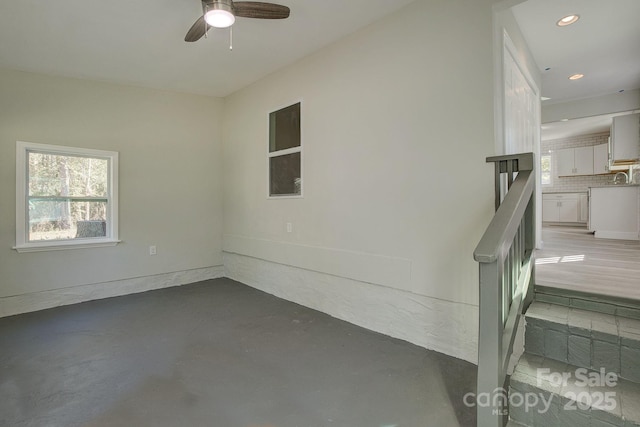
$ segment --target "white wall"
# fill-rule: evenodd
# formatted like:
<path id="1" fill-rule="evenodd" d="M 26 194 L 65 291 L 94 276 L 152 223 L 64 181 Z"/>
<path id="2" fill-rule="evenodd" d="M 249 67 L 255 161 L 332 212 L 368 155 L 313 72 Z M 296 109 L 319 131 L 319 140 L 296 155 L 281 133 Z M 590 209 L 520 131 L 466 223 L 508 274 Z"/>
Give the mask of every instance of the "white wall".
<path id="1" fill-rule="evenodd" d="M 209 97 L 190 95 L 4 70 L 0 70 L 0 277 L 0 316 L 56 305 L 183 283 L 222 274 L 221 238 L 222 234 L 221 137 L 222 100 Z M 15 140 L 118 151 L 120 155 L 120 244 L 115 247 L 31 253 L 18 253 L 10 248 L 15 245 Z M 149 256 L 147 247 L 152 244 L 157 246 L 157 256 Z"/>
<path id="2" fill-rule="evenodd" d="M 398 12 L 225 99 L 224 140 L 224 243 L 226 272 L 231 277 L 358 324 L 475 362 L 477 339 L 478 266 L 471 255 L 493 213 L 493 168 L 484 159 L 494 154 L 492 0 L 418 0 Z M 267 195 L 267 112 L 302 99 L 304 199 L 268 200 Z M 293 223 L 293 233 L 286 233 L 286 222 Z"/>

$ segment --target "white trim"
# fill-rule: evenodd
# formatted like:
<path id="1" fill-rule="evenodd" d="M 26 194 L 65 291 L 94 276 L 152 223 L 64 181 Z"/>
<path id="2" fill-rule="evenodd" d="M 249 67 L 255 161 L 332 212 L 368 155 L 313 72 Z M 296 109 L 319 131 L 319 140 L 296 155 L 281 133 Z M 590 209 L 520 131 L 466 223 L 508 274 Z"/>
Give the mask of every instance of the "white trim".
<path id="1" fill-rule="evenodd" d="M 26 240 L 25 235 L 28 228 L 26 214 L 27 177 L 26 166 L 26 142 L 18 141 L 16 143 L 16 227 L 16 247 L 23 245 Z"/>
<path id="2" fill-rule="evenodd" d="M 116 152 L 94 149 L 46 144 L 21 141 L 16 141 L 19 147 L 32 149 L 34 151 L 66 155 L 75 155 L 89 157 L 99 157 L 108 158 L 119 153 Z"/>
<path id="3" fill-rule="evenodd" d="M 493 88 L 498 90 L 500 95 L 499 110 L 500 126 L 497 140 L 501 142 L 499 149 L 501 153 L 506 153 L 507 144 L 506 131 L 506 93 L 505 89 L 506 75 L 505 71 L 506 63 L 506 54 L 508 54 L 511 58 L 534 94 L 535 100 L 534 120 L 537 125 L 533 128 L 534 134 L 534 161 L 538 163 L 538 167 L 535 168 L 536 178 L 536 183 L 541 183 L 541 171 L 539 165 L 541 150 L 541 124 L 542 108 L 540 98 L 540 89 L 536 84 L 529 70 L 523 62 L 518 50 L 508 33 L 507 28 L 501 28 L 500 59 L 500 71 L 499 88 Z M 535 245 L 537 249 L 542 249 L 542 185 L 536 185 L 535 198 L 535 216 L 536 228 Z M 514 4 L 522 2 L 514 0 Z M 498 71 L 494 70 L 494 75 Z"/>
<path id="4" fill-rule="evenodd" d="M 4 297 L 0 298 L 0 317 L 8 316 L 94 300 L 138 293 L 153 290 L 189 284 L 217 278 L 224 277 L 224 266 L 207 267 L 159 274 L 77 286 L 65 288 Z"/>
<path id="5" fill-rule="evenodd" d="M 21 253 L 26 252 L 73 249 L 79 249 L 97 247 L 113 246 L 119 243 L 118 234 L 118 162 L 119 156 L 117 152 L 65 146 L 44 144 L 21 141 L 16 141 L 16 245 L 12 248 Z M 106 236 L 102 238 L 57 240 L 31 242 L 27 240 L 28 225 L 27 204 L 27 151 L 57 154 L 62 155 L 108 159 L 109 170 L 108 168 L 109 190 L 106 217 Z"/>
<path id="6" fill-rule="evenodd" d="M 638 232 L 632 231 L 633 232 L 616 231 L 596 230 L 594 234 L 594 238 L 612 239 L 621 240 L 640 240 L 640 236 Z"/>
<path id="7" fill-rule="evenodd" d="M 530 73 L 527 67 L 523 64 L 519 54 L 518 50 L 515 45 L 508 33 L 506 29 L 503 28 L 503 45 L 507 50 L 525 78 L 530 87 L 538 98 L 536 99 L 540 100 L 540 91 Z"/>
<path id="8" fill-rule="evenodd" d="M 497 13 L 511 8 L 528 0 L 504 0 L 500 2 L 493 5 L 493 9 L 494 13 Z"/>
<path id="9" fill-rule="evenodd" d="M 271 195 L 267 197 L 268 200 L 287 199 L 302 199 L 304 198 L 302 194 L 298 195 Z M 301 191 L 302 193 L 302 188 Z"/>
<path id="10" fill-rule="evenodd" d="M 358 281 L 412 292 L 412 263 L 410 259 L 350 250 L 309 245 L 265 239 L 258 239 L 239 235 L 223 234 L 223 251 L 251 257 L 326 274 L 353 279 Z"/>
<path id="11" fill-rule="evenodd" d="M 301 146 L 297 146 L 299 147 L 294 147 L 287 149 L 280 150 L 278 151 L 270 152 L 269 155 L 270 158 L 274 157 L 278 157 L 286 155 L 293 154 L 298 152 L 302 152 L 302 150 Z"/>
<path id="12" fill-rule="evenodd" d="M 11 247 L 19 253 L 59 250 L 80 249 L 114 246 L 121 242 L 121 240 L 101 239 L 99 241 L 95 241 L 86 239 L 75 239 L 73 240 L 48 241 L 38 242 L 32 242 L 27 245 Z"/>
<path id="13" fill-rule="evenodd" d="M 304 133 L 303 118 L 306 114 L 303 112 L 304 106 L 303 98 L 299 98 L 271 109 L 266 115 L 267 123 L 267 134 L 266 149 L 267 153 L 266 166 L 266 192 L 268 200 L 291 199 L 300 199 L 304 198 L 305 189 L 304 166 L 304 154 L 303 150 L 304 142 Z M 300 103 L 300 146 L 278 151 L 270 152 L 270 115 L 273 113 L 296 104 Z M 298 195 L 294 194 L 278 195 L 270 195 L 270 158 L 296 153 L 300 152 L 300 163 L 301 193 Z"/>

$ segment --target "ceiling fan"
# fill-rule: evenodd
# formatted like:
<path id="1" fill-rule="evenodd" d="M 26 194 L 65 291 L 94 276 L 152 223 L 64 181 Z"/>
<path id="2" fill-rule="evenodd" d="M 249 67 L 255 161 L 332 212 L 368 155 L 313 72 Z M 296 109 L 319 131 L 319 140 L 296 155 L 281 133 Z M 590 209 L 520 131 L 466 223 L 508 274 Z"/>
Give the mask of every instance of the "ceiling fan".
<path id="1" fill-rule="evenodd" d="M 192 26 L 187 33 L 185 37 L 185 42 L 195 42 L 205 35 L 211 27 L 220 28 L 226 28 L 232 26 L 236 17 L 240 17 L 264 19 L 284 19 L 289 17 L 290 11 L 289 7 L 271 3 L 247 1 L 241 1 L 235 2 L 231 0 L 202 0 L 203 14 Z"/>

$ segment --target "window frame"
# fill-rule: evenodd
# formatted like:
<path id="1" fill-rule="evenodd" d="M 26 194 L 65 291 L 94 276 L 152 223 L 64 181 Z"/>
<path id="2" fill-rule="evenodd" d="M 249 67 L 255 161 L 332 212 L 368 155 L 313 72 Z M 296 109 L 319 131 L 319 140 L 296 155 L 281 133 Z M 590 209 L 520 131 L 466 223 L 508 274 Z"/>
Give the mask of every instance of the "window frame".
<path id="1" fill-rule="evenodd" d="M 19 252 L 30 252 L 114 246 L 121 242 L 118 238 L 118 152 L 56 145 L 44 144 L 21 141 L 16 141 L 16 245 L 12 248 Z M 28 205 L 28 185 L 29 179 L 28 152 L 35 152 L 65 156 L 76 156 L 107 159 L 108 163 L 108 179 L 106 221 L 106 235 L 102 237 L 79 238 L 59 240 L 33 241 L 28 241 L 29 222 Z"/>
<path id="2" fill-rule="evenodd" d="M 304 142 L 304 135 L 302 122 L 303 112 L 303 103 L 302 99 L 299 99 L 285 104 L 276 108 L 271 109 L 267 114 L 267 128 L 268 134 L 266 147 L 267 155 L 267 199 L 273 200 L 278 199 L 299 199 L 304 198 L 304 152 L 303 148 Z M 270 147 L 271 121 L 271 114 L 292 106 L 298 104 L 300 105 L 300 144 L 299 146 L 271 152 Z M 301 181 L 300 194 L 271 195 L 271 172 L 270 163 L 272 158 L 289 155 L 295 153 L 300 153 L 300 177 Z"/>

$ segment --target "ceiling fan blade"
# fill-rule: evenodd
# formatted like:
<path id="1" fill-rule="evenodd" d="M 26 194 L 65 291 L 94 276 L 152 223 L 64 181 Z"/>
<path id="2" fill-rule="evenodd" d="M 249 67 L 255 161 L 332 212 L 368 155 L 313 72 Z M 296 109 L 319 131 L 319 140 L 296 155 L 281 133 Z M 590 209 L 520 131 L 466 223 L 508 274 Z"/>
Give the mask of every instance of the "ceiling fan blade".
<path id="1" fill-rule="evenodd" d="M 204 16 L 201 16 L 192 26 L 187 33 L 184 40 L 187 42 L 194 42 L 200 39 L 211 27 L 207 24 L 206 24 L 204 20 Z"/>
<path id="2" fill-rule="evenodd" d="M 284 19 L 289 17 L 290 13 L 289 7 L 271 3 L 245 1 L 240 2 L 234 2 L 233 4 L 235 16 L 240 17 L 266 19 Z"/>

